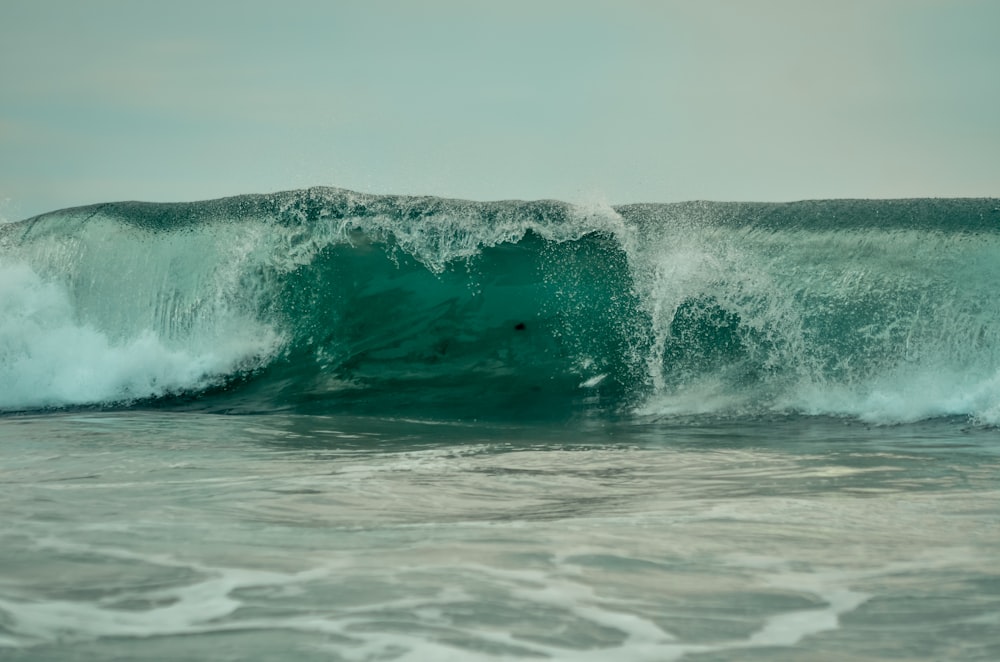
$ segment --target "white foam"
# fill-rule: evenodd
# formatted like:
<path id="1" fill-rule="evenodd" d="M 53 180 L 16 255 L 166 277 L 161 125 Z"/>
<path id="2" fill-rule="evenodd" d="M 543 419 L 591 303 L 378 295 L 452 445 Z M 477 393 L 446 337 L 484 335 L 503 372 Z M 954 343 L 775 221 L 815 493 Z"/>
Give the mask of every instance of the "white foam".
<path id="1" fill-rule="evenodd" d="M 589 378 L 579 384 L 579 388 L 593 388 L 597 386 L 607 378 L 607 374 L 602 374 Z"/>
<path id="2" fill-rule="evenodd" d="M 961 235 L 928 236 L 927 232 L 885 230 L 804 232 L 718 226 L 700 222 L 693 210 L 690 218 L 659 222 L 629 256 L 637 290 L 652 323 L 652 342 L 646 361 L 654 394 L 638 408 L 641 415 L 665 416 L 799 413 L 856 417 L 870 423 L 888 424 L 959 415 L 990 425 L 1000 422 L 1000 336 L 996 322 L 997 308 L 992 291 L 999 248 L 993 239 L 971 244 Z M 698 364 L 697 346 L 689 364 L 683 354 L 676 366 L 666 348 L 684 348 L 684 326 L 674 329 L 675 317 L 683 305 L 715 306 L 738 319 L 743 348 L 735 363 L 728 356 Z"/>
<path id="3" fill-rule="evenodd" d="M 1000 425 L 1000 373 L 990 374 L 988 369 L 982 374 L 960 373 L 930 366 L 920 370 L 896 371 L 857 383 L 839 384 L 834 382 L 805 380 L 786 384 L 770 393 L 741 387 L 718 375 L 710 374 L 681 388 L 652 394 L 635 408 L 635 413 L 643 417 L 674 417 L 716 415 L 725 417 L 751 414 L 799 414 L 856 418 L 869 424 L 890 425 L 953 416 L 964 416 L 979 424 Z"/>
<path id="4" fill-rule="evenodd" d="M 929 366 L 920 370 L 899 370 L 861 384 L 851 385 L 803 385 L 791 392 L 777 405 L 781 408 L 810 414 L 843 415 L 855 417 L 870 423 L 881 424 L 908 423 L 932 418 L 952 416 L 967 416 L 981 423 L 993 425 L 1000 423 L 1000 373 L 990 374 L 988 368 L 983 374 L 959 373 L 943 368 L 939 369 Z"/>
<path id="5" fill-rule="evenodd" d="M 556 660 L 601 662 L 608 659 L 645 662 L 677 660 L 696 653 L 737 651 L 762 647 L 794 647 L 810 636 L 840 628 L 840 618 L 871 598 L 850 586 L 889 573 L 931 567 L 925 562 L 898 563 L 857 571 L 823 568 L 794 571 L 788 559 L 731 555 L 724 564 L 764 589 L 814 598 L 815 605 L 767 615 L 756 630 L 740 637 L 686 643 L 656 621 L 657 610 L 640 596 L 606 595 L 588 580 L 589 573 L 565 556 L 549 568 L 508 568 L 472 563 L 449 564 L 444 560 L 387 568 L 355 559 L 345 563 L 326 555 L 325 562 L 298 573 L 211 566 L 184 561 L 166 554 L 145 554 L 49 539 L 40 544 L 69 552 L 91 554 L 194 572 L 200 577 L 187 584 L 144 591 L 139 589 L 92 600 L 0 598 L 0 610 L 7 612 L 9 636 L 0 639 L 0 647 L 28 648 L 43 643 L 85 641 L 109 637 L 137 638 L 205 633 L 270 630 L 337 636 L 339 643 L 319 644 L 342 659 L 453 660 L 489 660 L 534 657 Z M 332 604 L 322 610 L 304 607 L 297 613 L 282 610 L 272 616 L 240 617 L 239 610 L 267 595 L 290 596 L 303 587 L 342 581 L 348 575 L 356 579 L 390 579 L 400 590 L 371 602 Z M 485 600 L 520 607 L 533 618 L 620 633 L 617 641 L 608 639 L 585 649 L 520 634 L 502 624 L 467 619 L 467 605 Z M 120 601 L 135 597 L 155 606 L 141 610 L 120 608 Z M 399 630 L 390 622 L 401 618 L 408 627 Z M 268 589 L 253 597 L 245 589 Z"/>
<path id="6" fill-rule="evenodd" d="M 63 286 L 45 281 L 26 264 L 0 264 L 0 409 L 21 409 L 133 400 L 206 387 L 237 368 L 245 361 L 273 352 L 280 341 L 276 333 L 260 326 L 247 325 L 223 334 L 221 329 L 213 329 L 210 337 L 197 338 L 198 342 L 165 342 L 151 330 L 144 330 L 130 337 L 115 339 L 90 325 L 80 322 L 69 295 Z"/>

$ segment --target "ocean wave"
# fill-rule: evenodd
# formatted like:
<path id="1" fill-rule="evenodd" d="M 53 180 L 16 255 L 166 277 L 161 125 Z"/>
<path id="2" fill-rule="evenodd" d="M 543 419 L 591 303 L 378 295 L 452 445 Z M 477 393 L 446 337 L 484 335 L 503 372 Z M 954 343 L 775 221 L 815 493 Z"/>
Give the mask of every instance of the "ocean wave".
<path id="1" fill-rule="evenodd" d="M 187 407 L 219 412 L 402 413 L 430 418 L 622 416 L 641 418 L 775 414 L 842 415 L 885 424 L 957 415 L 1000 424 L 1000 207 L 996 200 L 841 200 L 775 204 L 702 202 L 586 208 L 555 201 L 485 203 L 427 197 L 381 196 L 318 188 L 183 204 L 114 203 L 62 210 L 0 228 L 0 409 L 8 411 L 77 405 Z"/>

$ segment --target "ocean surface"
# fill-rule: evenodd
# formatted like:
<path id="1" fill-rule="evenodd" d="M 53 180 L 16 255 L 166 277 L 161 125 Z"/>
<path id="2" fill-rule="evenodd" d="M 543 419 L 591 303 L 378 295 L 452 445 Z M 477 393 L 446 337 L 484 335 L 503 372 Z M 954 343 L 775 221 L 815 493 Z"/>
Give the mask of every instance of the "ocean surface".
<path id="1" fill-rule="evenodd" d="M 554 201 L 476 202 L 313 189 L 191 203 L 111 203 L 58 211 L 0 227 L 0 660 L 507 660 L 724 661 L 999 660 L 1000 647 L 1000 199 L 835 200 L 788 203 L 690 203 L 580 206 Z"/>

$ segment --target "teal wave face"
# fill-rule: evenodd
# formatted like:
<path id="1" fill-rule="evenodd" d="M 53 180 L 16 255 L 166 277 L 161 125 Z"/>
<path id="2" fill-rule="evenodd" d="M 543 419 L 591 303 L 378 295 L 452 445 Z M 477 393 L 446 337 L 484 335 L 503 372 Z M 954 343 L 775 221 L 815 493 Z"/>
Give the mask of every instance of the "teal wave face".
<path id="1" fill-rule="evenodd" d="M 274 383 L 285 385 L 267 399 L 315 412 L 336 405 L 373 413 L 390 410 L 425 415 L 535 415 L 565 410 L 568 404 L 588 399 L 592 406 L 615 406 L 643 378 L 636 345 L 644 336 L 632 326 L 642 318 L 637 300 L 630 293 L 626 258 L 612 237 L 592 235 L 568 242 L 547 242 L 531 231 L 518 241 L 482 248 L 474 257 L 450 262 L 436 273 L 392 242 L 327 246 L 311 261 L 283 279 L 273 306 L 280 326 L 295 329 L 284 358 L 271 367 L 271 376 L 257 387 Z"/>
<path id="2" fill-rule="evenodd" d="M 190 407 L 219 412 L 346 412 L 442 418 L 564 418 L 582 415 L 642 417 L 790 413 L 849 415 L 884 423 L 960 414 L 986 422 L 1000 422 L 1000 211 L 996 200 L 825 201 L 783 204 L 692 203 L 587 209 L 552 201 L 491 203 L 358 194 L 334 188 L 181 204 L 117 203 L 67 210 L 0 227 L 0 375 L 0 410 L 87 405 Z"/>

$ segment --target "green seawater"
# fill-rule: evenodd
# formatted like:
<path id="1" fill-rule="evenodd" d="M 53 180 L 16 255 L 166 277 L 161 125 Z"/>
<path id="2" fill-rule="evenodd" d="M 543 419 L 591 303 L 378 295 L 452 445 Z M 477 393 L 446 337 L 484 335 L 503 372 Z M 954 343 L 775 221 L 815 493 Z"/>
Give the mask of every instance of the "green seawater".
<path id="1" fill-rule="evenodd" d="M 996 429 L 953 419 L 874 427 L 849 419 L 792 416 L 658 421 L 581 420 L 558 424 L 481 423 L 284 414 L 235 416 L 133 409 L 0 417 L 0 658 L 7 660 L 649 660 L 1000 660 L 1000 438 Z"/>
<path id="2" fill-rule="evenodd" d="M 1000 199 L 833 200 L 786 203 L 690 203 L 582 207 L 556 201 L 476 202 L 318 188 L 191 203 L 110 203 L 57 211 L 0 228 L 0 659 L 42 661 L 431 661 L 541 660 L 638 662 L 749 661 L 1000 661 Z"/>
<path id="3" fill-rule="evenodd" d="M 691 203 L 582 207 L 556 201 L 477 202 L 429 197 L 382 196 L 325 188 L 188 203 L 108 203 L 53 212 L 0 228 L 0 412 L 44 411 L 61 408 L 138 406 L 209 413 L 398 416 L 424 419 L 565 422 L 583 417 L 605 420 L 709 414 L 737 418 L 772 415 L 834 415 L 887 424 L 956 416 L 989 426 L 1000 422 L 1000 201 L 992 199 L 838 200 L 785 203 Z"/>

